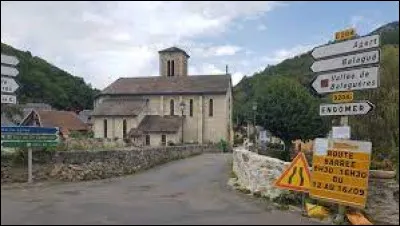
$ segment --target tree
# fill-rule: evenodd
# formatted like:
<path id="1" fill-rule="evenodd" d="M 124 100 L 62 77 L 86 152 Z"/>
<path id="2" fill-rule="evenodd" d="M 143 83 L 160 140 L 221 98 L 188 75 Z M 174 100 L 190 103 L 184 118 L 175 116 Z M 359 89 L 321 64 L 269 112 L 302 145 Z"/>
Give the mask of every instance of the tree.
<path id="1" fill-rule="evenodd" d="M 304 141 L 316 138 L 321 136 L 325 137 L 329 129 L 329 125 L 328 121 L 320 117 L 318 111 L 319 99 L 312 96 L 305 87 L 295 80 L 279 76 L 267 78 L 261 85 L 265 88 L 256 90 L 255 96 L 257 103 L 257 121 L 273 134 L 281 138 L 285 144 L 284 160 L 289 161 L 291 144 L 292 140 L 300 139 Z"/>

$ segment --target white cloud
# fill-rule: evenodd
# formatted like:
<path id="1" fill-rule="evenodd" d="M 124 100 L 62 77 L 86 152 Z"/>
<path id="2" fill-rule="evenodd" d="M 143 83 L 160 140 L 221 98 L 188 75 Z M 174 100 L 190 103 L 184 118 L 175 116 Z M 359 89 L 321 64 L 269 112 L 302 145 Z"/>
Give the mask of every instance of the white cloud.
<path id="1" fill-rule="evenodd" d="M 356 16 L 352 16 L 350 20 L 351 27 L 356 28 L 363 22 L 365 21 L 365 17 L 360 15 L 354 15 Z"/>
<path id="2" fill-rule="evenodd" d="M 199 65 L 189 66 L 189 73 L 192 75 L 212 75 L 225 74 L 225 70 L 216 66 L 216 65 L 208 63 L 203 63 Z"/>
<path id="3" fill-rule="evenodd" d="M 241 72 L 235 72 L 234 74 L 233 72 L 231 79 L 232 77 L 232 82 L 233 86 L 234 86 L 239 83 L 244 76 L 245 75 Z"/>
<path id="4" fill-rule="evenodd" d="M 199 47 L 195 47 L 193 50 L 194 53 L 199 56 L 204 57 L 208 57 L 217 56 L 215 57 L 224 56 L 231 56 L 237 54 L 242 48 L 238 46 L 230 45 L 223 45 L 221 46 L 217 46 L 203 47 L 205 46 Z"/>
<path id="5" fill-rule="evenodd" d="M 266 30 L 267 27 L 263 24 L 259 24 L 257 27 L 257 30 L 262 31 Z"/>
<path id="6" fill-rule="evenodd" d="M 219 35 L 231 27 L 238 18 L 254 18 L 267 12 L 283 4 L 272 2 L 187 2 L 120 2 L 116 1 L 102 2 L 7 2 L 1 1 L 1 41 L 23 50 L 28 50 L 61 68 L 74 74 L 83 77 L 95 87 L 102 88 L 121 76 L 146 76 L 158 73 L 157 51 L 167 47 L 203 37 Z M 222 46 L 211 46 L 203 52 L 216 56 L 227 56 L 236 54 L 242 48 L 228 45 Z"/>
<path id="7" fill-rule="evenodd" d="M 311 50 L 316 46 L 318 46 L 315 44 L 311 44 L 313 45 L 298 45 L 288 49 L 280 49 L 274 52 L 270 55 L 268 55 L 262 58 L 262 61 L 269 64 L 276 64 L 281 62 L 286 59 L 291 58 Z"/>

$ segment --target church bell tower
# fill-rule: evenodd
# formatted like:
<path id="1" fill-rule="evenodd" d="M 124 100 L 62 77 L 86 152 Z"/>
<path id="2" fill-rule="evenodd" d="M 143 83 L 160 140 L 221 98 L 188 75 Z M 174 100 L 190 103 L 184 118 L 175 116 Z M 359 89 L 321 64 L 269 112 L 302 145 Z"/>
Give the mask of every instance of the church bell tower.
<path id="1" fill-rule="evenodd" d="M 179 48 L 175 47 L 171 47 L 166 49 L 159 51 L 159 62 L 160 76 L 167 77 L 174 77 L 187 76 L 188 72 L 188 60 L 190 56 L 183 50 Z"/>

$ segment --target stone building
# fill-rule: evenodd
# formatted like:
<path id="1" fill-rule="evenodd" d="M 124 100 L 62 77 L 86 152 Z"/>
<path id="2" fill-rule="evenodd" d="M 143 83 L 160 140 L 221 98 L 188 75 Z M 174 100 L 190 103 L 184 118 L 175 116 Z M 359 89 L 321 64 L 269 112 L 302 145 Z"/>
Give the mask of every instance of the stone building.
<path id="1" fill-rule="evenodd" d="M 188 63 L 189 55 L 184 51 L 175 47 L 159 51 L 159 66 L 160 76 L 146 77 L 126 77 L 118 79 L 103 90 L 95 99 L 92 117 L 94 136 L 98 138 L 123 138 L 128 139 L 138 145 L 160 146 L 170 143 L 217 143 L 222 139 L 232 144 L 233 139 L 232 122 L 232 86 L 230 74 L 216 75 L 188 75 Z"/>

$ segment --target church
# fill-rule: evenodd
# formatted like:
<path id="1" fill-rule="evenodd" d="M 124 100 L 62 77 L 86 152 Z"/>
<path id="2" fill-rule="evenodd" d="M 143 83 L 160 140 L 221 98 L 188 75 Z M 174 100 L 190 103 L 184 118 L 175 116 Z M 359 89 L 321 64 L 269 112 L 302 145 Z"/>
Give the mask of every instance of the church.
<path id="1" fill-rule="evenodd" d="M 178 145 L 182 143 L 200 144 L 217 143 L 222 139 L 233 145 L 232 114 L 232 84 L 230 74 L 214 75 L 188 75 L 188 64 L 189 56 L 183 49 L 172 47 L 159 51 L 159 76 L 143 77 L 124 77 L 118 79 L 103 90 L 95 97 L 92 118 L 94 138 L 119 138 L 132 143 L 137 146 L 155 146 Z"/>

